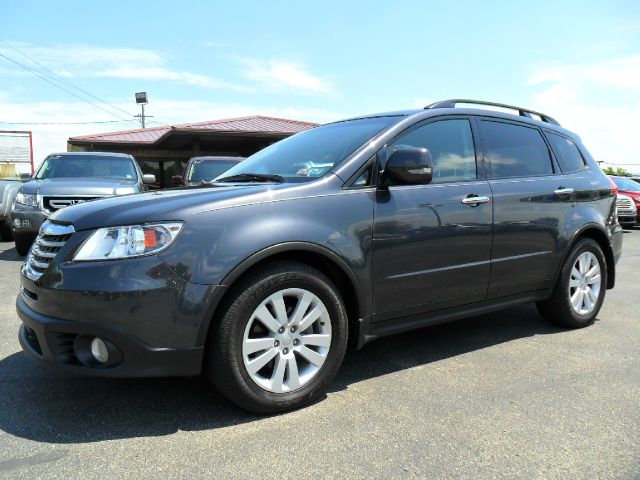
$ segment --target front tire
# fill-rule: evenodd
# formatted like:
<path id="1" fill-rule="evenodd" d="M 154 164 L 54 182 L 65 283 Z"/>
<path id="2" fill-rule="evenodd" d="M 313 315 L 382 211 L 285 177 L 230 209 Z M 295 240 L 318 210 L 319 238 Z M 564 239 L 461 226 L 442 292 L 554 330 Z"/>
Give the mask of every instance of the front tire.
<path id="1" fill-rule="evenodd" d="M 287 262 L 266 266 L 252 273 L 230 292 L 229 298 L 222 307 L 221 314 L 208 339 L 206 372 L 213 385 L 230 400 L 246 410 L 260 414 L 272 414 L 299 408 L 320 398 L 338 371 L 346 350 L 348 335 L 348 321 L 343 302 L 331 280 L 319 270 L 303 264 Z"/>
<path id="2" fill-rule="evenodd" d="M 539 312 L 546 320 L 565 327 L 580 328 L 590 325 L 595 320 L 604 300 L 607 282 L 607 264 L 601 248 L 597 242 L 587 237 L 578 241 L 571 251 L 562 268 L 556 285 L 550 298 L 536 304 Z"/>
<path id="3" fill-rule="evenodd" d="M 16 250 L 19 255 L 24 257 L 28 253 L 31 246 L 34 240 L 33 236 L 22 235 L 15 233 L 14 236 L 15 246 Z"/>

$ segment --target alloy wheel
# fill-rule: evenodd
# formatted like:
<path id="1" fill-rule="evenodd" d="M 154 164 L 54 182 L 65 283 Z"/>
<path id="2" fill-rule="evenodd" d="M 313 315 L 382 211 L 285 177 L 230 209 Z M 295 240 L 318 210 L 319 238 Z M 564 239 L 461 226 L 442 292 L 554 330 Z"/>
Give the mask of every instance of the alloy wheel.
<path id="1" fill-rule="evenodd" d="M 244 332 L 242 347 L 242 355 L 245 368 L 253 382 L 265 390 L 275 393 L 287 393 L 301 388 L 314 378 L 324 364 L 330 349 L 332 336 L 330 318 L 327 308 L 318 296 L 307 290 L 299 288 L 287 288 L 275 292 L 261 302 L 251 315 Z"/>
<path id="2" fill-rule="evenodd" d="M 580 315 L 587 315 L 593 311 L 597 304 L 601 288 L 602 280 L 600 263 L 595 255 L 592 252 L 586 251 L 579 255 L 575 262 L 571 271 L 569 283 L 569 295 L 571 305 L 574 311 Z"/>

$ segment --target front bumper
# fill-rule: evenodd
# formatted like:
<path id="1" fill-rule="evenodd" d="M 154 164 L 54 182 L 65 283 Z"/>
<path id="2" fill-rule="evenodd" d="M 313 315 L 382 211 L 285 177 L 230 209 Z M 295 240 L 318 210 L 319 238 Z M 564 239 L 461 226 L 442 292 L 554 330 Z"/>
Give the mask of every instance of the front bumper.
<path id="1" fill-rule="evenodd" d="M 116 329 L 85 323 L 62 320 L 42 315 L 29 308 L 20 295 L 17 302 L 17 312 L 23 323 L 19 331 L 19 341 L 25 353 L 36 362 L 70 372 L 88 374 L 96 376 L 119 377 L 191 376 L 200 374 L 204 347 L 174 349 L 150 347 L 130 335 Z M 90 341 L 96 337 L 102 339 L 109 346 L 109 360 L 104 365 L 94 360 L 90 353 Z"/>
<path id="2" fill-rule="evenodd" d="M 37 208 L 22 206 L 17 203 L 12 211 L 9 220 L 14 234 L 36 236 L 42 224 L 47 217 L 44 212 Z"/>
<path id="3" fill-rule="evenodd" d="M 23 323 L 18 337 L 25 352 L 35 361 L 65 370 L 93 375 L 117 377 L 192 376 L 201 372 L 205 341 L 216 300 L 223 290 L 216 286 L 195 284 L 184 279 L 156 256 L 101 262 L 71 262 L 66 259 L 82 240 L 86 232 L 78 232 L 68 241 L 49 267 L 39 279 L 33 280 L 21 274 L 21 289 L 16 306 L 18 314 Z M 101 365 L 90 354 L 90 341 L 96 337 L 103 339 L 109 348 L 109 361 Z"/>

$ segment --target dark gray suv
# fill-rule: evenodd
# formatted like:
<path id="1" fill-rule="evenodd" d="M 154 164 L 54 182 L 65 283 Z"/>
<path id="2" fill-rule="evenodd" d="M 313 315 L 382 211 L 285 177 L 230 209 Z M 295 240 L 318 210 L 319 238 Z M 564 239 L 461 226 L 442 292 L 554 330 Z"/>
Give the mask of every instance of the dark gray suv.
<path id="1" fill-rule="evenodd" d="M 206 186 L 139 194 L 76 205 L 54 213 L 41 227 L 36 250 L 24 262 L 17 308 L 22 324 L 19 335 L 24 351 L 34 360 L 72 372 L 121 377 L 197 375 L 204 371 L 219 390 L 239 405 L 254 412 L 271 413 L 299 407 L 320 397 L 340 366 L 348 344 L 356 348 L 381 336 L 534 301 L 543 317 L 566 327 L 583 327 L 593 322 L 603 302 L 606 289 L 613 288 L 622 239 L 612 186 L 577 137 L 546 115 L 514 106 L 516 115 L 457 105 L 482 102 L 450 99 L 419 110 L 365 116 L 321 126 L 274 144 L 243 161 Z"/>

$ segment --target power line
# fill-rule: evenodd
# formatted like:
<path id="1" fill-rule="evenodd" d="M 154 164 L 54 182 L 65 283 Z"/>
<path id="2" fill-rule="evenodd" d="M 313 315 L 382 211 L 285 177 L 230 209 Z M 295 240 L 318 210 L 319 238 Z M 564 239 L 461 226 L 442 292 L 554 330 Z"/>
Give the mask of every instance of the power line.
<path id="1" fill-rule="evenodd" d="M 79 91 L 100 102 L 110 106 L 110 107 L 123 113 L 129 116 L 133 116 L 130 113 L 117 106 L 113 105 L 106 101 L 75 85 L 68 80 L 61 77 L 52 70 L 25 53 L 16 47 L 0 39 L 0 43 L 12 49 L 29 60 L 52 74 L 55 79 L 60 82 L 65 83 L 71 87 Z M 44 74 L 42 74 L 50 78 L 52 77 Z"/>
<path id="2" fill-rule="evenodd" d="M 42 74 L 16 60 L 0 52 L 0 56 L 24 69 L 37 76 L 48 83 L 68 93 L 76 98 L 89 104 L 113 116 L 115 116 L 125 121 L 137 123 L 134 119 L 127 119 L 116 113 L 108 110 L 84 98 L 56 83 Z"/>
<path id="3" fill-rule="evenodd" d="M 107 120 L 105 121 L 96 121 L 74 122 L 18 122 L 0 121 L 0 124 L 11 125 L 77 125 L 100 124 L 111 124 L 116 123 L 131 122 L 131 120 Z"/>

